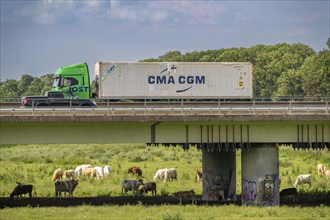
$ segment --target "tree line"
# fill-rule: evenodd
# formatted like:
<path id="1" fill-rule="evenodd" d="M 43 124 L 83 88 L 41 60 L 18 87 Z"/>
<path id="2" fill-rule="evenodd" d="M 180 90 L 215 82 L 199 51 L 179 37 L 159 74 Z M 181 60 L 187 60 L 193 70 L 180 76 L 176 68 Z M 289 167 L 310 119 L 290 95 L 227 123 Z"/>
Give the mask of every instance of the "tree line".
<path id="1" fill-rule="evenodd" d="M 279 96 L 300 97 L 330 97 L 330 37 L 327 42 L 327 49 L 317 52 L 307 45 L 301 43 L 293 44 L 284 43 L 273 45 L 255 45 L 248 48 L 233 48 L 213 50 L 188 52 L 183 54 L 179 51 L 170 51 L 156 58 L 152 58 L 141 60 L 141 62 L 251 62 L 253 65 L 253 89 L 254 97 L 275 97 Z M 30 95 L 43 95 L 46 91 L 51 90 L 53 79 L 53 74 L 47 74 L 40 77 L 34 77 L 24 73 L 19 81 L 11 79 L 0 83 L 0 97 L 5 98 L 18 97 Z"/>

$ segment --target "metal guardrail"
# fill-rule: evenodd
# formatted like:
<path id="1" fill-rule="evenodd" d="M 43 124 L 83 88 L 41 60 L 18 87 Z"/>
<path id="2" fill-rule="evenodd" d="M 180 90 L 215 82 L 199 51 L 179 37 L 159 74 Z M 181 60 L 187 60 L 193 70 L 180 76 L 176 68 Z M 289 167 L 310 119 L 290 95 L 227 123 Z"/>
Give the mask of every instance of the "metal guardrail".
<path id="1" fill-rule="evenodd" d="M 329 115 L 330 109 L 329 101 L 307 102 L 294 102 L 290 101 L 286 102 L 273 102 L 257 101 L 253 100 L 252 102 L 221 102 L 220 100 L 217 102 L 193 102 L 189 101 L 173 102 L 113 102 L 107 101 L 106 103 L 100 104 L 97 108 L 83 107 L 75 107 L 71 106 L 66 108 L 54 107 L 39 107 L 21 108 L 18 106 L 12 106 L 6 107 L 2 104 L 0 110 L 1 116 L 10 115 L 18 115 L 22 114 L 26 115 L 31 114 L 64 115 L 68 114 L 73 115 L 92 115 L 90 114 L 98 115 L 102 114 L 111 115 L 147 115 L 164 114 L 187 115 L 196 114 L 200 115 L 205 114 L 205 115 L 210 114 L 214 115 L 231 114 L 241 115 L 250 114 L 290 114 L 316 114 Z"/>

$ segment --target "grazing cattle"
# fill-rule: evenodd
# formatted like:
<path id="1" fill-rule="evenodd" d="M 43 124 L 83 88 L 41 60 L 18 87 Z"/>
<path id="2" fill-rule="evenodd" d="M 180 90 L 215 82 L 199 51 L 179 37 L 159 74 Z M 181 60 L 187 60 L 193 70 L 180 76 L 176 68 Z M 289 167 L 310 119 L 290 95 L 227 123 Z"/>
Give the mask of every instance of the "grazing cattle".
<path id="1" fill-rule="evenodd" d="M 167 168 L 163 169 L 158 169 L 154 177 L 153 178 L 154 181 L 156 181 L 156 179 L 161 180 L 165 177 L 165 173 L 167 169 Z"/>
<path id="2" fill-rule="evenodd" d="M 196 170 L 196 180 L 199 184 L 202 180 L 202 171 L 200 168 Z"/>
<path id="3" fill-rule="evenodd" d="M 140 190 L 140 194 L 143 193 L 144 193 L 148 194 L 149 190 L 152 194 L 152 196 L 155 196 L 156 194 L 156 183 L 154 182 L 150 182 L 148 183 L 144 183 L 144 185 L 142 186 Z"/>
<path id="4" fill-rule="evenodd" d="M 330 180 L 330 170 L 326 170 L 325 173 L 325 175 L 328 181 Z"/>
<path id="5" fill-rule="evenodd" d="M 99 179 L 100 178 L 99 174 L 95 168 L 85 168 L 83 171 L 83 175 L 88 177 L 95 178 Z"/>
<path id="6" fill-rule="evenodd" d="M 176 168 L 169 168 L 171 169 L 166 169 L 165 172 L 164 182 L 168 181 L 166 180 L 171 180 L 176 179 L 177 181 L 177 173 L 175 169 Z"/>
<path id="7" fill-rule="evenodd" d="M 132 167 L 128 169 L 128 173 L 136 174 L 141 177 L 142 175 L 142 171 L 139 167 L 135 166 Z"/>
<path id="8" fill-rule="evenodd" d="M 73 180 L 65 180 L 63 181 L 59 180 L 55 182 L 55 197 L 62 197 L 62 192 L 64 192 L 64 196 L 66 196 L 66 192 L 68 192 L 69 196 L 69 197 L 73 197 L 73 192 L 78 184 L 78 180 L 77 180 L 71 179 Z"/>
<path id="9" fill-rule="evenodd" d="M 182 205 L 182 198 L 191 198 L 192 200 L 192 204 L 195 204 L 193 203 L 197 204 L 197 200 L 195 199 L 195 195 L 194 190 L 189 190 L 191 191 L 180 191 L 173 194 L 175 198 L 179 198 L 180 200 L 179 204 Z"/>
<path id="10" fill-rule="evenodd" d="M 299 175 L 297 178 L 295 183 L 294 184 L 294 185 L 296 188 L 301 185 L 303 188 L 303 184 L 309 184 L 309 189 L 311 186 L 312 176 L 310 174 L 306 174 L 304 175 Z"/>
<path id="11" fill-rule="evenodd" d="M 108 177 L 110 174 L 110 172 L 111 170 L 109 165 L 106 165 L 106 167 L 105 165 L 103 169 L 104 173 L 104 177 Z"/>
<path id="12" fill-rule="evenodd" d="M 297 192 L 296 188 L 286 188 L 288 189 L 283 189 L 280 193 L 280 197 L 283 198 L 287 197 L 291 197 L 293 198 L 293 202 L 298 201 L 297 196 Z"/>
<path id="13" fill-rule="evenodd" d="M 221 200 L 224 201 L 225 201 L 224 191 L 221 187 L 217 186 L 214 186 L 210 188 L 208 194 L 208 200 L 211 201 L 219 201 L 221 196 Z"/>
<path id="14" fill-rule="evenodd" d="M 62 179 L 63 171 L 60 167 L 59 169 L 56 169 L 53 174 L 52 180 L 55 181 L 59 179 L 59 180 Z"/>
<path id="15" fill-rule="evenodd" d="M 325 174 L 326 168 L 323 164 L 319 163 L 317 166 L 317 169 L 318 175 L 323 174 Z"/>
<path id="16" fill-rule="evenodd" d="M 10 199 L 13 199 L 15 195 L 16 197 L 17 195 L 17 199 L 19 195 L 20 197 L 25 194 L 29 193 L 29 197 L 31 198 L 32 197 L 32 193 L 33 189 L 35 191 L 35 195 L 36 195 L 36 191 L 33 185 L 26 185 L 22 183 L 18 182 L 16 182 L 17 184 L 13 191 L 10 195 Z"/>
<path id="17" fill-rule="evenodd" d="M 64 179 L 73 179 L 75 176 L 75 171 L 73 170 L 66 170 L 63 175 Z"/>
<path id="18" fill-rule="evenodd" d="M 97 169 L 96 170 L 98 174 L 98 178 L 101 179 L 103 179 L 104 175 L 104 172 L 102 167 L 97 166 L 93 168 Z"/>
<path id="19" fill-rule="evenodd" d="M 140 180 L 123 180 L 122 185 L 122 194 L 123 192 L 125 196 L 128 191 L 132 191 L 134 195 L 134 192 L 138 192 L 139 194 L 138 190 L 140 185 L 144 185 L 143 181 L 141 180 L 143 179 L 138 179 Z"/>
<path id="20" fill-rule="evenodd" d="M 75 174 L 76 177 L 81 177 L 79 176 L 84 174 L 83 173 L 84 169 L 93 167 L 89 164 L 85 164 L 83 165 L 78 166 L 75 168 L 75 172 L 76 176 Z"/>

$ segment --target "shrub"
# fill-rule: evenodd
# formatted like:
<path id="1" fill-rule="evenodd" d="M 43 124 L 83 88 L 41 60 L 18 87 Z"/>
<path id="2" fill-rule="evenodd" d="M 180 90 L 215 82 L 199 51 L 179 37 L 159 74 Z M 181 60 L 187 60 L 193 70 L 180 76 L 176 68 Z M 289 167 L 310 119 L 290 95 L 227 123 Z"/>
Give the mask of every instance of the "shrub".
<path id="1" fill-rule="evenodd" d="M 166 188 L 161 188 L 160 195 L 163 196 L 168 196 L 170 194 L 167 190 Z"/>
<path id="2" fill-rule="evenodd" d="M 165 220 L 179 220 L 183 219 L 180 213 L 178 212 L 171 213 L 167 212 L 166 212 L 162 214 L 162 219 Z"/>

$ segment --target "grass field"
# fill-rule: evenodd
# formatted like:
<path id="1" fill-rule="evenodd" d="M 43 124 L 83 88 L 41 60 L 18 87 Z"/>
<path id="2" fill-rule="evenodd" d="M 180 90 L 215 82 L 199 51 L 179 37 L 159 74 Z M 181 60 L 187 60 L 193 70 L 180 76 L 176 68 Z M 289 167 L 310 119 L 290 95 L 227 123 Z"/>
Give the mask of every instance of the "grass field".
<path id="1" fill-rule="evenodd" d="M 95 219 L 135 219 L 133 220 L 144 219 L 148 220 L 157 219 L 170 220 L 197 219 L 204 220 L 211 219 L 257 219 L 261 218 L 266 219 L 314 219 L 329 219 L 330 208 L 325 206 L 313 207 L 255 207 L 228 205 L 220 206 L 193 206 L 195 205 L 179 206 L 168 205 L 160 206 L 147 206 L 137 205 L 135 206 L 100 206 L 94 207 L 88 206 L 84 206 L 64 208 L 31 208 L 27 207 L 23 208 L 8 208 L 0 210 L 1 214 L 0 215 L 1 219 L 6 220 L 43 219 L 75 219 L 79 220 L 84 219 L 90 220 Z"/>
<path id="2" fill-rule="evenodd" d="M 80 183 L 74 193 L 75 197 L 86 196 L 112 196 L 121 195 L 121 181 L 126 178 L 135 179 L 136 177 L 127 173 L 127 169 L 134 165 L 139 166 L 143 171 L 143 178 L 145 182 L 151 182 L 157 168 L 174 167 L 178 170 L 178 181 L 163 183 L 157 183 L 157 195 L 169 195 L 176 191 L 194 189 L 197 194 L 202 194 L 202 186 L 195 181 L 195 169 L 202 166 L 202 153 L 194 148 L 185 153 L 181 147 L 148 147 L 143 144 L 114 144 L 64 145 L 22 145 L 0 146 L 0 197 L 8 197 L 18 181 L 35 185 L 39 197 L 54 197 L 54 184 L 51 179 L 54 170 L 58 168 L 67 169 L 75 169 L 76 165 L 89 164 L 96 166 L 110 165 L 112 170 L 109 178 L 101 180 L 91 179 L 79 179 Z M 187 219 L 252 218 L 289 218 L 305 219 L 330 218 L 330 208 L 322 206 L 318 207 L 268 207 L 264 208 L 228 205 L 224 206 L 173 206 L 169 205 L 161 206 L 111 206 L 106 205 L 98 207 L 86 206 L 64 208 L 8 208 L 0 210 L 0 219 L 56 219 L 58 212 L 65 219 L 134 219 Z M 316 194 L 330 191 L 330 181 L 326 180 L 324 176 L 317 176 L 316 163 L 323 163 L 326 167 L 330 167 L 330 153 L 326 151 L 295 151 L 291 148 L 280 147 L 280 167 L 281 189 L 292 187 L 298 174 L 310 173 L 313 175 L 312 186 L 308 192 Z M 241 152 L 237 151 L 236 167 L 237 177 L 237 195 L 241 190 L 241 175 L 240 158 Z"/>

